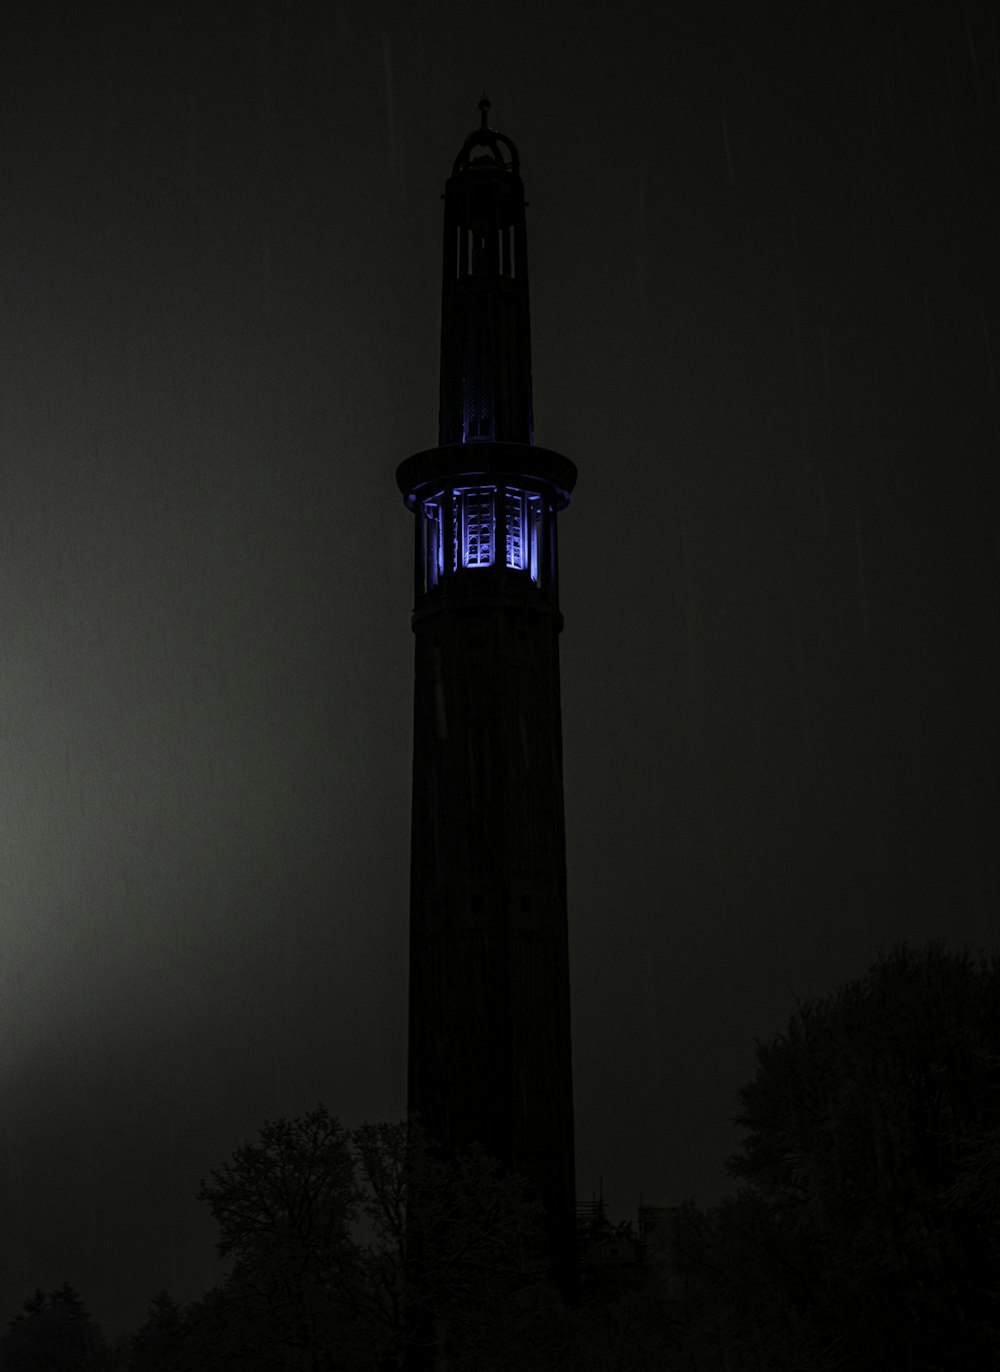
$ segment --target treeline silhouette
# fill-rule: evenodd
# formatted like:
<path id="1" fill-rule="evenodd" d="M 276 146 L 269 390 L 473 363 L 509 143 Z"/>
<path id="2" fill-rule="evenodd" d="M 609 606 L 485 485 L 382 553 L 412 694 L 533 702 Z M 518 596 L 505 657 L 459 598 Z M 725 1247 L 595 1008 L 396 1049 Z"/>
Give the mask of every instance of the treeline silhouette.
<path id="1" fill-rule="evenodd" d="M 740 1094 L 741 1149 L 728 1163 L 739 1189 L 716 1207 L 687 1204 L 670 1212 L 669 1241 L 652 1259 L 593 1270 L 594 1234 L 581 1235 L 581 1298 L 569 1305 L 550 1287 L 541 1255 L 541 1216 L 521 1184 L 478 1151 L 443 1162 L 416 1130 L 397 1123 L 345 1129 L 322 1105 L 299 1119 L 271 1121 L 200 1187 L 230 1271 L 221 1285 L 183 1309 L 161 1291 L 135 1334 L 109 1344 L 70 1285 L 30 1297 L 0 1340 L 0 1372 L 106 1369 L 111 1372 L 184 1372 L 237 1367 L 253 1372 L 385 1372 L 389 1368 L 445 1367 L 451 1372 L 515 1370 L 777 1372 L 915 1369 L 973 1372 L 1000 1367 L 1000 958 L 931 947 L 882 955 L 863 977 L 796 1009 L 783 1033 L 757 1047 L 756 1073 Z"/>

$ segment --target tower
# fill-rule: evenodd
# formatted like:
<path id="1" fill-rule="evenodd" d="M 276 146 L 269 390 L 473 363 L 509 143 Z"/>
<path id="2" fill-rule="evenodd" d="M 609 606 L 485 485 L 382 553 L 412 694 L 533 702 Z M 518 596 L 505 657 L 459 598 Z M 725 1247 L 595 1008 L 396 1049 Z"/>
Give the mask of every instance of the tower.
<path id="1" fill-rule="evenodd" d="M 415 519 L 415 664 L 410 941 L 408 1107 L 446 1154 L 477 1141 L 506 1167 L 526 1177 L 547 1210 L 552 1270 L 565 1280 L 572 1268 L 575 1189 L 560 694 L 556 520 L 576 482 L 575 466 L 562 455 L 533 445 L 525 201 L 517 151 L 511 140 L 488 126 L 484 98 L 481 126 L 466 138 L 445 187 L 439 445 L 408 458 L 397 470 L 397 482 Z"/>

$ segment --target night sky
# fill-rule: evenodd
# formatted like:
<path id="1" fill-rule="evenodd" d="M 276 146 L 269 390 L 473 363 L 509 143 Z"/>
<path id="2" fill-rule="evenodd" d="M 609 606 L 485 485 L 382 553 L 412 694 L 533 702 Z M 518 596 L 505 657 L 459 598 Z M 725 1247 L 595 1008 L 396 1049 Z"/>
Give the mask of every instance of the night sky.
<path id="1" fill-rule="evenodd" d="M 495 124 L 518 143 L 528 200 L 536 438 L 578 463 L 579 488 L 561 520 L 562 658 L 579 1194 L 604 1186 L 613 1212 L 722 1194 L 738 1088 L 753 1072 L 753 1040 L 779 1031 L 796 1003 L 857 975 L 894 940 L 995 947 L 998 929 L 998 581 L 995 479 L 1000 432 L 1000 21 L 988 0 L 528 3 L 362 2 L 35 6 L 4 22 L 0 156 L 0 1323 L 32 1292 L 71 1280 L 109 1333 L 135 1326 L 157 1288 L 189 1301 L 220 1276 L 198 1183 L 267 1119 L 326 1104 L 349 1125 L 404 1113 L 412 640 L 412 524 L 393 481 L 397 462 L 436 440 L 441 190 L 485 88 Z"/>

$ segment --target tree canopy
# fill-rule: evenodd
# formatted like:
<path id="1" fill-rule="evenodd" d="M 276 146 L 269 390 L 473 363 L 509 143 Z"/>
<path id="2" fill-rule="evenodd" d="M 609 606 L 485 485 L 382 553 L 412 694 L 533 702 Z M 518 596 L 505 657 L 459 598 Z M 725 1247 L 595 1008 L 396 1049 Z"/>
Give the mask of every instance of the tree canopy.
<path id="1" fill-rule="evenodd" d="M 1000 1243 L 998 1168 L 1000 1125 L 1000 958 L 950 952 L 934 944 L 919 951 L 903 946 L 879 957 L 864 977 L 797 1008 L 784 1031 L 756 1048 L 756 1074 L 740 1094 L 741 1149 L 728 1163 L 743 1190 L 705 1217 L 691 1246 L 716 1327 L 743 1349 L 758 1350 L 745 1367 L 966 1369 L 993 1366 L 1000 1355 Z"/>
<path id="2" fill-rule="evenodd" d="M 38 1290 L 24 1302 L 22 1311 L 10 1323 L 0 1342 L 0 1367 L 5 1372 L 76 1372 L 103 1372 L 110 1364 L 110 1356 L 103 1334 L 88 1312 L 79 1294 L 68 1281 L 48 1293 Z"/>
<path id="3" fill-rule="evenodd" d="M 348 1132 L 321 1106 L 302 1118 L 265 1123 L 256 1142 L 243 1146 L 199 1190 L 219 1225 L 219 1253 L 234 1261 L 227 1281 L 188 1312 L 187 1356 L 194 1359 L 221 1358 L 247 1368 L 304 1367 L 323 1369 L 392 1366 L 429 1336 L 448 1346 L 449 1368 L 509 1366 L 512 1346 L 524 1367 L 525 1345 L 543 1347 L 552 1328 L 555 1298 L 548 1290 L 538 1252 L 540 1213 L 525 1197 L 525 1185 L 475 1149 L 446 1162 L 436 1156 L 417 1129 L 401 1124 L 364 1125 Z"/>
<path id="4" fill-rule="evenodd" d="M 322 1106 L 297 1119 L 268 1122 L 200 1187 L 231 1269 L 221 1285 L 184 1310 L 160 1292 L 135 1336 L 111 1351 L 71 1285 L 33 1295 L 0 1340 L 0 1372 L 57 1372 L 120 1367 L 123 1372 L 192 1372 L 234 1366 L 246 1372 L 365 1372 L 428 1365 L 431 1351 L 453 1372 L 604 1372 L 662 1368 L 677 1372 L 962 1372 L 1000 1366 L 1000 957 L 951 952 L 933 945 L 884 953 L 861 977 L 796 1008 L 782 1032 L 757 1045 L 755 1074 L 739 1094 L 740 1150 L 728 1161 L 738 1191 L 708 1211 L 691 1204 L 674 1210 L 662 1255 L 634 1281 L 569 1311 L 546 1282 L 540 1244 L 542 1215 L 522 1183 L 476 1149 L 444 1160 L 413 1127 L 400 1123 L 345 1128 Z"/>

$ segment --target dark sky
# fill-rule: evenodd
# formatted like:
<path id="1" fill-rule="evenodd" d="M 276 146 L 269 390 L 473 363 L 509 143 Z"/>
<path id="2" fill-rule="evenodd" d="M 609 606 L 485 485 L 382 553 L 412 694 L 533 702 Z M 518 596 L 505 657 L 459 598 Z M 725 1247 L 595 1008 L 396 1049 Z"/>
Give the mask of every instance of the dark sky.
<path id="1" fill-rule="evenodd" d="M 858 974 L 896 939 L 994 946 L 998 888 L 998 551 L 1000 22 L 988 0 L 533 3 L 357 0 L 173 4 L 30 7 L 5 23 L 0 152 L 0 884 L 0 1322 L 35 1288 L 72 1280 L 109 1331 L 133 1327 L 160 1286 L 189 1301 L 219 1276 L 198 1183 L 268 1118 L 325 1103 L 347 1123 L 400 1117 L 404 1109 L 411 676 L 411 523 L 393 482 L 396 462 L 436 440 L 441 189 L 484 89 L 521 154 L 529 208 L 536 436 L 579 464 L 579 489 L 561 521 L 564 721 L 579 1191 L 589 1195 L 602 1177 L 614 1211 L 721 1194 L 738 1088 L 752 1072 L 754 1039 L 776 1033 L 796 1003 Z"/>

